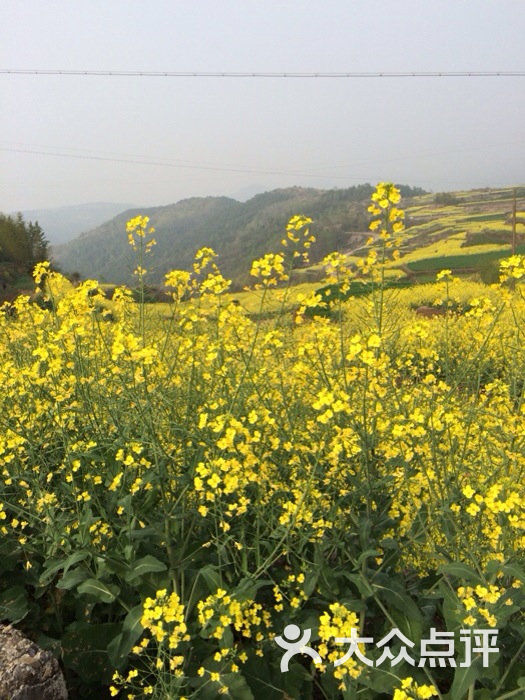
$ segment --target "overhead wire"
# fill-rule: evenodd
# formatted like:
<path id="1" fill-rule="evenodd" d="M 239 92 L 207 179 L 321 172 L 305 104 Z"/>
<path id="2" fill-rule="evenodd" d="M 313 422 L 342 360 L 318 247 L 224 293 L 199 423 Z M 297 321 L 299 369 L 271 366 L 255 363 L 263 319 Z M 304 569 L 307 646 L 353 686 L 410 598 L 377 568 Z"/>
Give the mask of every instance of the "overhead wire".
<path id="1" fill-rule="evenodd" d="M 283 79 L 290 78 L 313 79 L 331 79 L 335 78 L 350 79 L 393 78 L 450 78 L 465 77 L 470 78 L 493 77 L 525 77 L 525 71 L 510 71 L 506 70 L 496 71 L 350 71 L 333 72 L 327 71 L 310 72 L 288 71 L 281 72 L 265 71 L 184 71 L 152 70 L 104 70 L 82 69 L 35 69 L 13 68 L 0 68 L 0 74 L 9 75 L 64 76 L 121 77 L 159 77 L 182 78 L 260 78 Z"/>
<path id="2" fill-rule="evenodd" d="M 115 158 L 97 155 L 93 155 L 46 151 L 34 149 L 10 148 L 0 147 L 0 152 L 4 152 L 39 155 L 93 161 L 164 167 L 189 170 L 202 170 L 216 172 L 226 172 L 246 174 L 297 177 L 310 179 L 331 180 L 360 183 L 374 179 L 367 176 L 362 177 L 326 174 L 318 174 L 296 171 L 214 166 L 180 163 L 158 160 L 136 160 L 132 158 Z M 462 184 L 460 181 L 447 181 L 448 184 Z M 480 181 L 476 184 L 485 186 L 485 181 Z M 444 182 L 441 178 L 438 182 Z"/>

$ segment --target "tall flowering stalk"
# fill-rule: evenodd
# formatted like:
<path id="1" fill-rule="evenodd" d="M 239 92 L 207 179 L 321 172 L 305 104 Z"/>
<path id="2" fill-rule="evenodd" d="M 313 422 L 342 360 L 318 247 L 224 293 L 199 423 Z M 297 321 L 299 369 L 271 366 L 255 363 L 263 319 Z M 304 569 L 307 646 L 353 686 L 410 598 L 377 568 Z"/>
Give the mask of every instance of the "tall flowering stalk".
<path id="1" fill-rule="evenodd" d="M 399 256 L 399 247 L 401 243 L 400 235 L 404 230 L 404 211 L 395 206 L 400 202 L 401 197 L 399 189 L 393 184 L 388 182 L 380 182 L 371 197 L 372 203 L 368 208 L 368 212 L 374 217 L 369 226 L 370 231 L 374 234 L 367 243 L 372 247 L 368 257 L 361 263 L 361 268 L 364 273 L 370 271 L 374 280 L 378 283 L 379 291 L 379 299 L 376 307 L 377 329 L 380 336 L 383 329 L 383 318 L 385 279 L 385 269 L 389 251 L 392 249 L 392 258 L 396 260 Z M 377 247 L 380 251 L 379 270 L 377 268 Z"/>
<path id="2" fill-rule="evenodd" d="M 156 243 L 155 239 L 153 238 L 146 242 L 146 236 L 152 234 L 156 231 L 153 226 L 149 226 L 149 217 L 139 215 L 127 221 L 126 228 L 128 238 L 128 242 L 132 249 L 137 252 L 138 262 L 133 274 L 137 276 L 140 302 L 140 309 L 139 320 L 143 346 L 145 345 L 145 311 L 144 307 L 145 293 L 145 276 L 147 271 L 144 267 L 145 257 Z"/>

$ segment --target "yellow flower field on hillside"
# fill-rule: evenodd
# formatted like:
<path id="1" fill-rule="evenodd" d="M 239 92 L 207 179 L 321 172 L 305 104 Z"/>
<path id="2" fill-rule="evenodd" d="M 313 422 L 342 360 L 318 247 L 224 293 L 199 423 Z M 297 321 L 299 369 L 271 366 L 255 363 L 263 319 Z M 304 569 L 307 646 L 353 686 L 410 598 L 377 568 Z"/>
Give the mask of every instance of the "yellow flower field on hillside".
<path id="1" fill-rule="evenodd" d="M 502 282 L 491 287 L 441 274 L 437 283 L 398 290 L 386 288 L 387 268 L 403 243 L 404 225 L 399 193 L 390 183 L 379 183 L 369 209 L 376 235 L 357 268 L 337 252 L 325 259 L 326 281 L 344 292 L 358 275 L 369 287 L 368 294 L 336 302 L 328 315 L 310 313 L 321 303 L 315 286 L 288 287 L 295 259 L 306 261 L 316 223 L 301 215 L 289 220 L 280 250 L 253 262 L 254 290 L 234 300 L 209 248 L 198 251 L 192 271 L 171 271 L 166 280 L 171 297 L 160 313 L 119 287 L 109 302 L 93 280 L 73 286 L 43 262 L 34 273 L 45 302 L 38 305 L 23 296 L 0 312 L 0 442 L 1 616 L 34 631 L 60 655 L 72 683 L 93 693 L 88 697 L 159 698 L 450 698 L 523 698 L 525 494 L 525 296 L 525 260 L 519 255 L 502 265 Z M 354 655 L 335 666 L 348 648 L 333 640 L 350 637 L 352 631 L 376 642 L 396 628 L 414 643 L 415 664 L 402 660 L 393 666 L 371 642 L 357 647 L 372 665 Z M 126 234 L 137 255 L 136 274 L 139 299 L 154 238 L 146 216 L 130 220 Z M 419 646 L 432 630 L 454 635 L 457 664 L 419 664 Z M 311 631 L 310 642 L 321 662 L 299 652 L 281 672 L 282 648 L 274 641 L 291 624 Z M 478 629 L 498 631 L 497 648 L 486 667 L 474 641 L 471 664 L 460 666 L 467 636 Z M 425 319 L 414 311 L 421 304 L 439 305 L 444 315 Z"/>

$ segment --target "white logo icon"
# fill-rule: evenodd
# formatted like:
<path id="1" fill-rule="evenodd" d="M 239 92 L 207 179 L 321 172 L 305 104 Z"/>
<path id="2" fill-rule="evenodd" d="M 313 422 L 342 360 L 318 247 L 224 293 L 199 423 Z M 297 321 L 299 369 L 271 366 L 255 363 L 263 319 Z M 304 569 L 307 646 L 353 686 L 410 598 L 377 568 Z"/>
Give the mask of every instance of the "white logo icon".
<path id="1" fill-rule="evenodd" d="M 312 648 L 307 645 L 311 636 L 311 629 L 305 629 L 303 632 L 296 624 L 288 624 L 285 628 L 282 636 L 275 637 L 275 642 L 282 648 L 287 650 L 281 659 L 280 668 L 281 672 L 287 672 L 290 659 L 297 654 L 307 654 L 313 659 L 315 663 L 323 663 L 320 655 Z"/>

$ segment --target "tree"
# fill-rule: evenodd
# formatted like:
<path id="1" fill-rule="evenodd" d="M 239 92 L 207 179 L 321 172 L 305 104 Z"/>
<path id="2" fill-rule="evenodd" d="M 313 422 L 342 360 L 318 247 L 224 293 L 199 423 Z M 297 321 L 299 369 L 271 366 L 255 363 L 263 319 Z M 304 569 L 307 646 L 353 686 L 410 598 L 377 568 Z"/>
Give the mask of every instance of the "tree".
<path id="1" fill-rule="evenodd" d="M 34 263 L 40 262 L 48 259 L 48 242 L 42 229 L 37 220 L 33 223 L 30 221 L 26 228 L 26 233 L 27 241 L 33 264 Z"/>
<path id="2" fill-rule="evenodd" d="M 35 263 L 48 259 L 48 244 L 43 231 L 38 222 L 25 222 L 20 213 L 15 216 L 0 215 L 0 261 L 21 264 L 33 267 Z"/>

